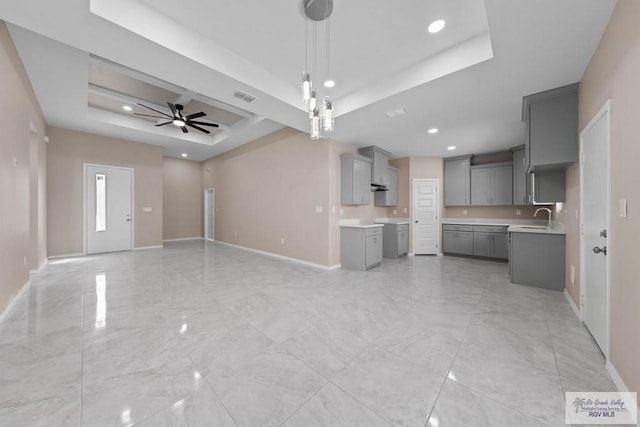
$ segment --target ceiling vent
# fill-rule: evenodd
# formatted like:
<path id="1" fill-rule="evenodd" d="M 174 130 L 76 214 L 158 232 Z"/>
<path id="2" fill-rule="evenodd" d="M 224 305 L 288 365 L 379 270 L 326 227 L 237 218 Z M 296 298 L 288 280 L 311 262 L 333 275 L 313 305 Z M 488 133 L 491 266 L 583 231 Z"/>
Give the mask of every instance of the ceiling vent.
<path id="1" fill-rule="evenodd" d="M 399 108 L 399 109 L 387 112 L 385 114 L 387 118 L 395 118 L 399 116 L 406 114 L 406 110 L 403 108 Z"/>
<path id="2" fill-rule="evenodd" d="M 241 100 L 249 103 L 253 102 L 256 98 L 255 97 L 240 90 L 237 90 L 234 94 L 233 96 Z"/>

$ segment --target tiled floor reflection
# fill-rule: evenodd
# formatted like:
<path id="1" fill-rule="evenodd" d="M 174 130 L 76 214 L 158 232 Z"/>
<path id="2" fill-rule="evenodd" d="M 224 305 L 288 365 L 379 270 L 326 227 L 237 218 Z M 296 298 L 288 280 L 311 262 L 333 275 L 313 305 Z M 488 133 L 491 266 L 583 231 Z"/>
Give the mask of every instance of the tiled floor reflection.
<path id="1" fill-rule="evenodd" d="M 616 390 L 604 367 L 604 360 L 585 328 L 580 324 L 562 294 L 509 284 L 506 264 L 449 257 L 412 257 L 390 261 L 369 272 L 322 271 L 209 242 L 194 241 L 167 244 L 164 249 L 126 252 L 53 261 L 32 277 L 32 284 L 0 327 L 0 425 L 5 426 L 352 426 L 415 426 L 426 427 L 563 426 L 563 391 Z"/>

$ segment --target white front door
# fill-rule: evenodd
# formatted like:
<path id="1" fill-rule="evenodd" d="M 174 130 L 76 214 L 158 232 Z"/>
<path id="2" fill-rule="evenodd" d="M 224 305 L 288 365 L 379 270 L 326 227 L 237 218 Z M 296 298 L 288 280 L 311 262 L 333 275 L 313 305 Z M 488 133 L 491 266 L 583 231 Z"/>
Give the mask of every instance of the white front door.
<path id="1" fill-rule="evenodd" d="M 438 243 L 439 239 L 438 232 L 438 188 L 439 184 L 438 180 L 414 179 L 412 183 L 412 217 L 413 232 L 412 236 L 413 246 L 413 252 L 415 255 L 438 254 Z"/>
<path id="2" fill-rule="evenodd" d="M 86 165 L 85 189 L 86 229 L 86 250 L 87 254 L 128 250 L 132 249 L 132 173 L 132 169 L 97 165 Z"/>
<path id="3" fill-rule="evenodd" d="M 609 172 L 610 117 L 609 102 L 581 133 L 581 145 L 582 231 L 583 292 L 582 292 L 583 319 L 587 327 L 605 355 L 608 357 L 609 337 L 609 304 L 607 243 L 609 215 Z"/>
<path id="4" fill-rule="evenodd" d="M 204 217 L 205 221 L 204 225 L 205 231 L 205 239 L 210 241 L 214 241 L 215 210 L 215 190 L 212 188 L 204 190 Z"/>

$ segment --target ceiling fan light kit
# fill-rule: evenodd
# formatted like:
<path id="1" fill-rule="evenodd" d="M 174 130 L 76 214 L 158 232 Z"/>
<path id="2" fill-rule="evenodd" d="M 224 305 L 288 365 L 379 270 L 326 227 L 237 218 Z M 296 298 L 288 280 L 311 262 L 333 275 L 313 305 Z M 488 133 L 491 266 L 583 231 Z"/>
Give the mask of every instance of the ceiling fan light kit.
<path id="1" fill-rule="evenodd" d="M 207 122 L 197 121 L 194 119 L 205 117 L 207 113 L 201 112 L 185 115 L 183 112 L 184 106 L 180 104 L 174 104 L 167 102 L 171 115 L 141 103 L 136 104 L 162 115 L 151 115 L 138 113 L 134 113 L 137 115 L 167 120 L 165 122 L 157 123 L 156 127 L 172 124 L 181 129 L 183 133 L 189 133 L 187 127 L 190 127 L 199 131 L 205 134 L 210 134 L 210 131 L 201 126 L 208 126 L 218 128 L 219 124 Z"/>
<path id="2" fill-rule="evenodd" d="M 330 77 L 330 16 L 333 10 L 333 0 L 301 0 L 305 17 L 305 71 L 303 71 L 301 85 L 302 99 L 306 104 L 310 122 L 310 135 L 313 140 L 321 138 L 320 130 L 327 132 L 332 132 L 334 128 L 334 117 L 333 102 L 328 91 L 336 84 Z M 325 80 L 323 85 L 325 89 L 322 105 L 318 104 L 317 90 L 313 90 L 313 84 L 309 67 L 309 32 L 308 25 L 310 19 L 312 23 L 312 61 L 313 75 L 316 76 L 317 42 L 317 22 L 325 22 L 326 47 L 325 62 Z"/>

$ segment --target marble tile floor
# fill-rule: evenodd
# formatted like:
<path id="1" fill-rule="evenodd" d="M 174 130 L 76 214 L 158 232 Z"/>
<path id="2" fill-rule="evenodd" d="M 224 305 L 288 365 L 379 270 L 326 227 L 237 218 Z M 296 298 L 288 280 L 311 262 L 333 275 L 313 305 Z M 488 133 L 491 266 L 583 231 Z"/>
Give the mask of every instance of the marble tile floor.
<path id="1" fill-rule="evenodd" d="M 324 271 L 214 243 L 193 241 L 166 244 L 165 248 L 54 260 L 32 276 L 31 285 L 0 326 L 0 426 L 20 426 L 381 426 L 460 427 L 481 426 L 564 426 L 563 391 L 615 391 L 599 350 L 561 293 L 510 284 L 505 263 L 446 257 L 413 257 L 384 261 L 380 267 L 365 273 L 342 270 Z"/>

